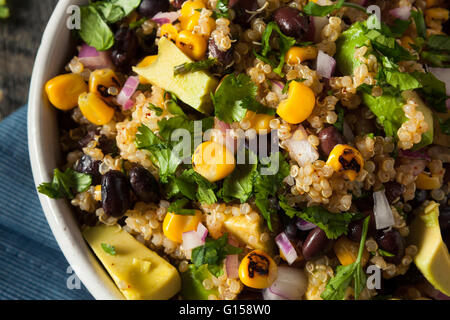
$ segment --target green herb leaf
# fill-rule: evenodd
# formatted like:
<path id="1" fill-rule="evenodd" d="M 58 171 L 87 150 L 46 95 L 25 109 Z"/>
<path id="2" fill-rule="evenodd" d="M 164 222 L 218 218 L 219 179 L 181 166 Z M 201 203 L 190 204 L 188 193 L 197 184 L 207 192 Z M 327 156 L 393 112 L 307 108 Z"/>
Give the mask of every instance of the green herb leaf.
<path id="1" fill-rule="evenodd" d="M 78 193 L 86 191 L 90 187 L 92 183 L 92 179 L 90 175 L 77 172 L 70 168 L 69 168 L 64 172 L 60 171 L 59 169 L 55 169 L 53 178 L 52 182 L 47 183 L 43 183 L 38 186 L 38 192 L 46 195 L 51 198 L 56 199 L 63 198 L 74 199 L 74 193 Z"/>
<path id="2" fill-rule="evenodd" d="M 182 171 L 182 174 L 178 177 L 174 178 L 174 182 L 177 188 L 177 192 L 192 200 L 196 200 L 202 203 L 212 204 L 217 202 L 217 198 L 214 191 L 216 189 L 216 185 L 210 182 L 196 172 L 192 169 Z"/>
<path id="3" fill-rule="evenodd" d="M 155 111 L 156 116 L 161 116 L 163 112 L 163 109 L 154 105 L 155 104 L 149 103 L 149 108 L 154 111 Z"/>
<path id="4" fill-rule="evenodd" d="M 216 19 L 221 18 L 229 18 L 229 10 L 228 6 L 229 2 L 228 0 L 219 0 L 217 1 L 216 10 L 213 12 L 215 13 L 215 17 Z"/>
<path id="5" fill-rule="evenodd" d="M 417 90 L 425 100 L 429 106 L 438 112 L 446 113 L 447 111 L 446 102 L 447 98 L 446 89 L 446 84 L 438 79 L 431 73 L 412 72 L 414 73 L 410 74 L 415 77 L 420 84 L 420 88 Z"/>
<path id="6" fill-rule="evenodd" d="M 132 29 L 136 29 L 140 27 L 145 21 L 147 21 L 146 17 L 141 19 L 136 21 L 129 24 L 129 28 Z"/>
<path id="7" fill-rule="evenodd" d="M 217 63 L 217 59 L 213 58 L 210 58 L 205 60 L 189 63 L 185 63 L 174 67 L 174 75 L 180 75 L 194 72 L 198 71 L 207 70 L 213 66 Z"/>
<path id="8" fill-rule="evenodd" d="M 438 119 L 440 128 L 442 133 L 447 134 L 445 135 L 450 135 L 450 119 L 444 120 L 440 118 Z"/>
<path id="9" fill-rule="evenodd" d="M 0 19 L 5 19 L 10 17 L 10 11 L 6 3 L 6 0 L 0 0 Z"/>
<path id="10" fill-rule="evenodd" d="M 370 216 L 364 220 L 362 235 L 357 258 L 355 262 L 346 266 L 338 266 L 334 277 L 330 279 L 324 291 L 321 295 L 322 299 L 327 300 L 341 300 L 345 299 L 345 294 L 347 289 L 351 284 L 353 282 L 355 294 L 355 298 L 358 299 L 363 289 L 366 287 L 367 277 L 364 272 L 361 262 L 367 234 Z"/>
<path id="11" fill-rule="evenodd" d="M 442 51 L 450 51 L 450 36 L 446 35 L 433 35 L 428 38 L 427 45 L 429 47 L 432 49 Z"/>
<path id="12" fill-rule="evenodd" d="M 114 36 L 112 32 L 107 24 L 102 18 L 96 9 L 92 6 L 80 6 L 81 20 L 81 27 L 79 31 L 80 37 L 90 46 L 95 47 L 99 51 L 105 51 L 109 49 L 113 46 L 114 42 Z"/>
<path id="13" fill-rule="evenodd" d="M 341 105 L 340 103 L 336 106 L 336 110 L 338 118 L 336 122 L 332 125 L 335 127 L 341 132 L 343 132 L 344 114 L 344 109 Z"/>
<path id="14" fill-rule="evenodd" d="M 407 50 L 397 43 L 395 38 L 389 35 L 383 34 L 379 30 L 371 29 L 366 33 L 366 37 L 370 39 L 373 47 L 381 53 L 381 54 L 390 58 L 395 62 L 406 60 L 417 60 L 417 56 L 413 55 Z"/>
<path id="15" fill-rule="evenodd" d="M 321 6 L 312 1 L 310 1 L 304 6 L 303 10 L 307 15 L 314 16 L 325 16 L 342 7 L 345 2 L 345 0 L 339 0 L 338 2 L 332 5 Z"/>
<path id="16" fill-rule="evenodd" d="M 168 212 L 175 213 L 173 214 L 180 215 L 194 215 L 196 214 L 196 210 L 194 209 L 185 209 L 184 207 L 190 202 L 188 199 L 184 198 L 182 199 L 177 200 L 173 202 L 172 202 L 168 208 Z"/>
<path id="17" fill-rule="evenodd" d="M 386 251 L 379 248 L 378 251 L 379 254 L 384 257 L 394 257 L 395 255 L 391 253 Z"/>
<path id="18" fill-rule="evenodd" d="M 262 49 L 260 54 L 254 53 L 257 58 L 269 64 L 274 68 L 273 71 L 282 77 L 284 76 L 282 72 L 283 67 L 285 62 L 285 55 L 290 48 L 295 45 L 296 41 L 295 38 L 284 35 L 276 23 L 272 21 L 267 25 L 265 30 L 262 36 Z M 270 41 L 273 31 L 278 35 L 278 39 L 279 51 L 273 51 Z"/>
<path id="19" fill-rule="evenodd" d="M 423 38 L 425 39 L 427 38 L 426 31 L 426 27 L 425 20 L 423 14 L 423 13 L 419 8 L 417 11 L 413 10 L 411 10 L 411 16 L 415 23 L 418 36 Z"/>
<path id="20" fill-rule="evenodd" d="M 103 243 L 101 243 L 101 246 L 104 251 L 110 255 L 115 256 L 116 254 L 115 247 L 109 244 Z"/>
<path id="21" fill-rule="evenodd" d="M 285 211 L 285 214 L 292 218 L 296 216 L 306 221 L 313 223 L 324 231 L 329 239 L 336 239 L 342 235 L 347 233 L 348 224 L 352 221 L 354 214 L 347 212 L 337 214 L 329 212 L 324 208 L 319 206 L 315 206 L 309 207 L 300 212 L 288 205 L 288 204 L 284 197 L 280 197 L 279 200 L 280 207 Z"/>
<path id="22" fill-rule="evenodd" d="M 216 277 L 220 277 L 223 273 L 223 262 L 227 255 L 241 254 L 244 251 L 240 248 L 238 248 L 228 244 L 228 235 L 226 232 L 223 236 L 216 240 L 211 239 L 207 237 L 205 244 L 192 250 L 192 261 L 197 268 L 203 265 L 208 265 L 208 270 Z"/>

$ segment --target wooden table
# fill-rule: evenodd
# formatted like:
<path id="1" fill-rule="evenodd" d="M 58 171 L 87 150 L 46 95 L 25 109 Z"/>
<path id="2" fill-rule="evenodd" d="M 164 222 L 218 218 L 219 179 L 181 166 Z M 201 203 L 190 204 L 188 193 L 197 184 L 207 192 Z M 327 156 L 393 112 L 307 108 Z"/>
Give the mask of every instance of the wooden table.
<path id="1" fill-rule="evenodd" d="M 0 20 L 0 91 L 0 120 L 27 102 L 29 86 L 32 70 L 36 53 L 39 46 L 43 31 L 52 12 L 58 0 L 6 0 L 11 11 L 11 18 L 4 20 Z"/>

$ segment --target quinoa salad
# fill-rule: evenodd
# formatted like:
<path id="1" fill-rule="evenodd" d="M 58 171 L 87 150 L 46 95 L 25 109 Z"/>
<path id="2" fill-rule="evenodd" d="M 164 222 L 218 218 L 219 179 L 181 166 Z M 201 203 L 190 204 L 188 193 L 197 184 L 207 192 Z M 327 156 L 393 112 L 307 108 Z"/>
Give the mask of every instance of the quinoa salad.
<path id="1" fill-rule="evenodd" d="M 62 73 L 44 84 L 46 96 L 58 115 L 61 151 L 64 160 L 53 173 L 53 180 L 39 184 L 38 191 L 54 199 L 65 199 L 71 203 L 85 240 L 126 299 L 247 300 L 357 300 L 450 299 L 450 117 L 450 67 L 449 2 L 442 0 L 345 1 L 315 0 L 97 0 L 80 7 L 80 28 L 73 33 L 73 43 L 77 50 Z"/>

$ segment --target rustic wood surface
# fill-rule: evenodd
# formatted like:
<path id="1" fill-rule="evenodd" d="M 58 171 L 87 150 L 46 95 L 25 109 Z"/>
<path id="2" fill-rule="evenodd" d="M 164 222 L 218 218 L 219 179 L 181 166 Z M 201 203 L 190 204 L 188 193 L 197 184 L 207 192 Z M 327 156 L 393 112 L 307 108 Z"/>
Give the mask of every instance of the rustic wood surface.
<path id="1" fill-rule="evenodd" d="M 5 20 L 0 20 L 0 120 L 5 117 L 18 108 L 27 103 L 29 86 L 33 66 L 36 53 L 40 43 L 43 31 L 52 12 L 58 0 L 6 0 L 11 11 L 11 17 Z"/>

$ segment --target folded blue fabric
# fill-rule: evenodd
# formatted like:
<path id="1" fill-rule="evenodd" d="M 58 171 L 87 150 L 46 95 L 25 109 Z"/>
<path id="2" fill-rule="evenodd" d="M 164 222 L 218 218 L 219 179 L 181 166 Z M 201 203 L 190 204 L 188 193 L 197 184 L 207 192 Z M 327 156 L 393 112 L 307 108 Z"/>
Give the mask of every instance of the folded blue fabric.
<path id="1" fill-rule="evenodd" d="M 17 299 L 36 300 L 34 299 L 47 300 L 54 299 L 63 300 L 76 299 L 80 300 L 93 299 L 83 285 L 77 286 L 78 282 L 67 261 L 60 250 L 48 225 L 38 199 L 31 171 L 28 152 L 27 137 L 27 108 L 23 107 L 1 122 L 0 123 L 0 300 Z"/>

